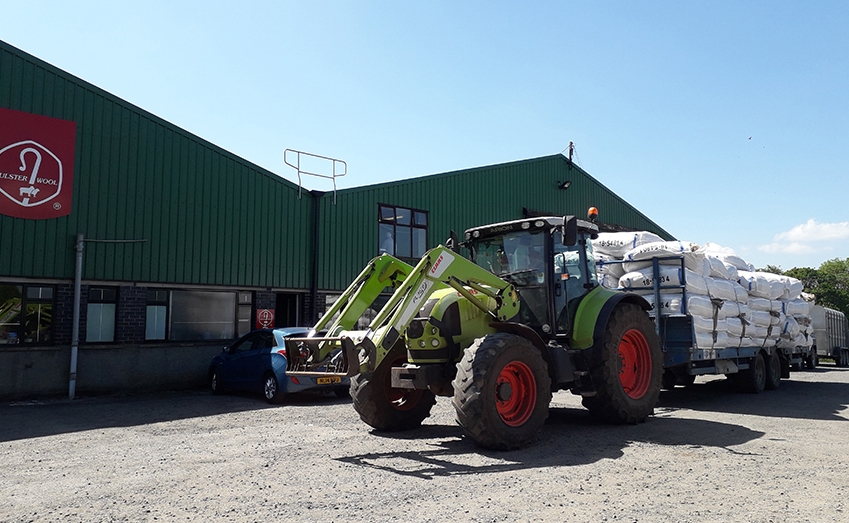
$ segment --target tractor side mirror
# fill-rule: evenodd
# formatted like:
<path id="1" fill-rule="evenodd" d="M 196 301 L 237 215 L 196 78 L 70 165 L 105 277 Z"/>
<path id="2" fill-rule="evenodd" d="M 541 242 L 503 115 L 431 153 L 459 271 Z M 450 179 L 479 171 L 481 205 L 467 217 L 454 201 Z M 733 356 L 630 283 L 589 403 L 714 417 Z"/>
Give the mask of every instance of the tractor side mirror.
<path id="1" fill-rule="evenodd" d="M 573 246 L 577 244 L 578 229 L 577 226 L 577 219 L 573 216 L 564 216 L 564 220 L 562 228 L 562 233 L 561 244 L 567 247 Z"/>
<path id="2" fill-rule="evenodd" d="M 450 232 L 450 236 L 446 243 L 446 247 L 450 250 L 456 253 L 460 253 L 460 244 L 458 240 L 456 232 L 452 229 Z"/>

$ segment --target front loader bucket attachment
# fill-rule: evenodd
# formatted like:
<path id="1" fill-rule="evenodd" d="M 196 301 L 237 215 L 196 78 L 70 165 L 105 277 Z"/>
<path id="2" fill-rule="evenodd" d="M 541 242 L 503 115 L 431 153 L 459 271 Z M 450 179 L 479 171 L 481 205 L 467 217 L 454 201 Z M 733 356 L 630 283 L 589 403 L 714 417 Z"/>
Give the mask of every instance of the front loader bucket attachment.
<path id="1" fill-rule="evenodd" d="M 285 342 L 287 358 L 287 374 L 294 376 L 301 376 L 320 377 L 327 376 L 352 377 L 360 372 L 359 359 L 353 341 L 347 337 L 311 337 L 306 338 L 287 338 Z M 322 351 L 328 355 L 321 359 Z"/>

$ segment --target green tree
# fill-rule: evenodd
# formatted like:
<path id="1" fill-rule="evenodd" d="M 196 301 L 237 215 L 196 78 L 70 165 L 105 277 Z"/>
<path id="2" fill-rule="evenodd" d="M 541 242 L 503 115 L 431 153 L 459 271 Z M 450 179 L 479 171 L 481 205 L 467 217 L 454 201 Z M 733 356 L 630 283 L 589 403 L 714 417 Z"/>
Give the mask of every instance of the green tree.
<path id="1" fill-rule="evenodd" d="M 769 265 L 765 266 L 767 267 L 757 269 L 757 271 L 762 272 L 766 272 L 780 275 L 784 275 L 785 273 L 779 266 Z"/>
<path id="2" fill-rule="evenodd" d="M 788 270 L 783 274 L 799 279 L 803 283 L 805 291 L 815 295 L 817 303 L 824 306 L 842 311 L 849 316 L 849 258 L 844 259 L 834 259 L 824 262 L 819 269 L 803 268 L 795 268 Z"/>

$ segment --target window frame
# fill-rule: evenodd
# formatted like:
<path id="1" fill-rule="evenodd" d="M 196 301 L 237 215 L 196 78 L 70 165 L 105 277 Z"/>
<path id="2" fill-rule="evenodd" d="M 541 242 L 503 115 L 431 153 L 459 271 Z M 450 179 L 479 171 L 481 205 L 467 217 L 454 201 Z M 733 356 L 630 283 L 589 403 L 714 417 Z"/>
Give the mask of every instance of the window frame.
<path id="1" fill-rule="evenodd" d="M 209 339 L 239 339 L 255 330 L 254 325 L 255 309 L 254 305 L 255 297 L 253 291 L 237 290 L 213 290 L 170 288 L 148 288 L 148 293 L 145 304 L 145 326 L 144 343 L 150 343 L 203 341 Z M 229 338 L 217 338 L 177 339 L 173 338 L 174 304 L 174 296 L 175 292 L 229 294 L 233 296 L 234 313 L 232 320 L 233 336 Z M 165 331 L 164 338 L 148 338 L 147 328 L 149 323 L 149 312 L 151 307 L 165 307 Z M 152 299 L 150 294 L 158 294 L 164 292 L 164 297 L 156 296 Z"/>
<path id="2" fill-rule="evenodd" d="M 402 260 L 419 260 L 428 249 L 429 217 L 429 211 L 406 206 L 378 203 L 378 254 L 388 253 Z M 386 243 L 388 231 L 391 235 L 392 243 L 390 252 Z M 423 234 L 423 245 L 418 246 L 417 236 L 420 240 Z M 399 240 L 405 244 L 399 246 Z"/>
<path id="3" fill-rule="evenodd" d="M 88 287 L 86 307 L 86 327 L 85 344 L 110 343 L 115 343 L 118 313 L 119 295 L 119 287 L 111 286 L 92 285 Z M 91 332 L 90 328 L 92 319 L 91 313 L 93 305 L 112 305 L 111 332 L 111 339 L 89 339 Z M 100 292 L 100 297 L 92 297 L 95 292 Z M 100 323 L 100 328 L 99 334 L 103 333 L 102 327 L 104 323 Z"/>
<path id="4" fill-rule="evenodd" d="M 17 324 L 8 323 L 4 325 L 16 325 L 15 329 L 10 329 L 6 332 L 14 332 L 16 341 L 12 343 L 8 343 L 8 337 L 6 343 L 0 343 L 0 349 L 21 346 L 46 346 L 55 344 L 54 319 L 57 300 L 57 285 L 45 284 L 29 284 L 21 282 L 0 282 L 2 286 L 16 287 L 20 295 L 20 304 L 17 316 L 19 320 Z M 49 305 L 50 320 L 46 328 L 46 341 L 39 335 L 43 329 L 35 329 L 35 341 L 26 341 L 28 332 L 26 329 L 28 312 L 30 305 Z M 49 289 L 50 297 L 30 297 L 30 289 L 40 289 L 39 294 L 45 289 Z M 39 319 L 42 313 L 39 309 Z"/>
<path id="5" fill-rule="evenodd" d="M 145 307 L 145 329 L 144 342 L 160 342 L 169 340 L 170 330 L 170 301 L 171 291 L 166 289 L 154 288 L 148 288 L 147 293 Z M 148 338 L 148 328 L 150 325 L 150 311 L 152 307 L 165 307 L 164 330 L 163 338 Z M 157 296 L 161 293 L 164 293 L 164 298 Z"/>

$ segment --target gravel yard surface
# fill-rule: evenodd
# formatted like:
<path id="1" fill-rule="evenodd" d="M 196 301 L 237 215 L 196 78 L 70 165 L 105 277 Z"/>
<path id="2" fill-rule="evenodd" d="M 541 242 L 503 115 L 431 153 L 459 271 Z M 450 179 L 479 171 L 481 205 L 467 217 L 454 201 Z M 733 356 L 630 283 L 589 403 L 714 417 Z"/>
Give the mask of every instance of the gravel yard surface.
<path id="1" fill-rule="evenodd" d="M 640 425 L 612 426 L 595 422 L 573 394 L 555 393 L 548 420 L 536 441 L 526 449 L 508 452 L 483 451 L 461 435 L 449 398 L 440 398 L 422 428 L 405 433 L 377 434 L 359 420 L 349 401 L 330 395 L 292 395 L 283 406 L 269 406 L 256 396 L 232 394 L 221 397 L 198 391 L 0 404 L 0 522 L 146 521 L 457 522 L 547 521 L 558 522 L 849 522 L 849 424 L 849 370 L 825 365 L 813 371 L 797 371 L 776 390 L 754 395 L 735 392 L 723 378 L 701 378 L 692 386 L 663 392 L 654 416 Z"/>

